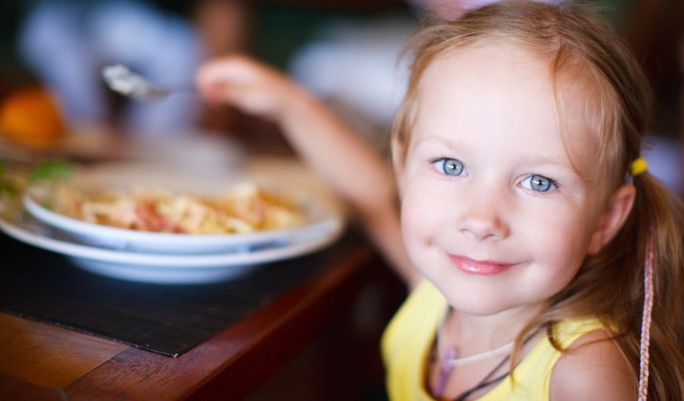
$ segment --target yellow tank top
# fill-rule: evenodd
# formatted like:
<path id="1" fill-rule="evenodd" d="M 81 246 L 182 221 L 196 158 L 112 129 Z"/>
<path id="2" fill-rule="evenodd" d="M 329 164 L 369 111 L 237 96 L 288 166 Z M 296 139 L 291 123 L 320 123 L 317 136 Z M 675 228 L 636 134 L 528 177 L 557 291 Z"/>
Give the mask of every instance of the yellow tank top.
<path id="1" fill-rule="evenodd" d="M 429 357 L 437 328 L 448 305 L 441 293 L 429 282 L 423 281 L 410 295 L 393 318 L 383 334 L 381 347 L 387 374 L 386 383 L 390 401 L 435 401 L 424 386 L 426 363 Z M 540 401 L 549 400 L 550 379 L 553 368 L 561 354 L 544 338 L 534 347 L 515 369 L 515 384 L 508 377 L 477 401 L 526 401 L 533 400 Z M 562 321 L 554 327 L 556 337 L 564 349 L 585 334 L 603 327 L 597 319 Z"/>

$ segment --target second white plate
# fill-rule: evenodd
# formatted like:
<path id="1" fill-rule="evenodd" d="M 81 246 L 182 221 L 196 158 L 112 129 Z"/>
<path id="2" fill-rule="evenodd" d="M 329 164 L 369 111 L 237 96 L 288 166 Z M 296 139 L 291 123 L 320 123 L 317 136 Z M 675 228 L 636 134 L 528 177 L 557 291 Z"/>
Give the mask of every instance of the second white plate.
<path id="1" fill-rule="evenodd" d="M 287 245 L 249 252 L 202 255 L 168 255 L 118 251 L 89 246 L 61 237 L 51 228 L 29 218 L 25 221 L 18 222 L 3 216 L 0 220 L 0 229 L 13 238 L 37 247 L 65 255 L 71 258 L 77 266 L 94 273 L 115 278 L 143 282 L 166 284 L 191 284 L 215 282 L 241 276 L 256 265 L 295 257 L 310 253 L 329 245 L 341 234 L 343 227 L 340 221 L 330 221 L 319 226 L 317 230 L 300 234 L 291 238 Z"/>

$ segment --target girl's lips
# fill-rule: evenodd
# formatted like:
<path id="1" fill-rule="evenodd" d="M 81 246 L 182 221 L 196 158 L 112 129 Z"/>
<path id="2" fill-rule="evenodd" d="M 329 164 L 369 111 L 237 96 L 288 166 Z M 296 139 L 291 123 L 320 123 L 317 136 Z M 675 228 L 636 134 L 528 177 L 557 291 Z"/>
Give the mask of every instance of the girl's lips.
<path id="1" fill-rule="evenodd" d="M 449 255 L 450 259 L 456 268 L 470 274 L 483 275 L 494 275 L 499 274 L 509 269 L 514 266 L 514 264 L 502 263 L 490 261 L 477 261 L 469 258 L 453 255 Z"/>

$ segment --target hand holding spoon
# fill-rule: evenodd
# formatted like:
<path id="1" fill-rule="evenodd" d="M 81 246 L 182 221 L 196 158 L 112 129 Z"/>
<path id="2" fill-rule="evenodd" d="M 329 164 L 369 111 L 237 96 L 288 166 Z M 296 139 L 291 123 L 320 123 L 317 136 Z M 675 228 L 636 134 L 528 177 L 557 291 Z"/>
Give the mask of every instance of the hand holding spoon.
<path id="1" fill-rule="evenodd" d="M 103 78 L 110 89 L 125 96 L 140 100 L 159 100 L 177 91 L 153 84 L 143 77 L 132 71 L 127 66 L 120 64 L 115 64 L 104 67 L 102 71 Z"/>

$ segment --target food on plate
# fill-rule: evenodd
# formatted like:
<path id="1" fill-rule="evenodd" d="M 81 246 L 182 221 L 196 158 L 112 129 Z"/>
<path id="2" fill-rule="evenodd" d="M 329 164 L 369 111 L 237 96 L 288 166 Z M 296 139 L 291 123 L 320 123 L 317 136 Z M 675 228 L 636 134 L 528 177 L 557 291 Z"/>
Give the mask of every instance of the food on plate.
<path id="1" fill-rule="evenodd" d="M 16 143 L 33 148 L 48 148 L 55 145 L 65 137 L 66 129 L 66 124 L 58 103 L 52 94 L 46 89 L 39 87 L 32 87 L 19 90 L 8 95 L 0 108 L 0 135 Z"/>
<path id="2" fill-rule="evenodd" d="M 260 231 L 289 228 L 301 224 L 303 220 L 303 213 L 295 203 L 283 196 L 267 191 L 255 184 L 240 184 L 218 197 L 203 197 L 169 191 L 164 189 L 136 188 L 125 190 L 88 191 L 65 185 L 57 187 L 47 206 L 57 213 L 88 222 L 103 225 L 127 229 L 152 232 L 194 234 L 217 234 L 248 233 Z"/>

